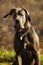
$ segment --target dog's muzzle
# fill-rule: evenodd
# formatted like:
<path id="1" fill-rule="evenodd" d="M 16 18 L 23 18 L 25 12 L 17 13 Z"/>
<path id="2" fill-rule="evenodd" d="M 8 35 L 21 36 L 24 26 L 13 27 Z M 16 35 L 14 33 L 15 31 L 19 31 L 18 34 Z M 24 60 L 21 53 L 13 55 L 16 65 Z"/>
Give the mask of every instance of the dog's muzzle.
<path id="1" fill-rule="evenodd" d="M 14 24 L 15 31 L 20 30 L 20 27 L 19 20 L 16 19 L 15 22 L 15 26 Z"/>
<path id="2" fill-rule="evenodd" d="M 15 23 L 18 25 L 19 24 L 19 20 L 15 20 Z"/>

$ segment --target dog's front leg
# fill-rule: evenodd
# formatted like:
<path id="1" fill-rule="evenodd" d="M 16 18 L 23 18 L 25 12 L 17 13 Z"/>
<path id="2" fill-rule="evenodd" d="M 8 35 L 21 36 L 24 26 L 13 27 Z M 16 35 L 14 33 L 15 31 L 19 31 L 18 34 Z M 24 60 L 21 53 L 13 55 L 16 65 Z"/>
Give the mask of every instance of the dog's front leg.
<path id="1" fill-rule="evenodd" d="M 18 55 L 18 64 L 21 65 L 22 65 L 22 60 L 21 55 Z"/>
<path id="2" fill-rule="evenodd" d="M 33 59 L 32 63 L 29 65 L 34 65 L 35 64 L 35 60 Z"/>

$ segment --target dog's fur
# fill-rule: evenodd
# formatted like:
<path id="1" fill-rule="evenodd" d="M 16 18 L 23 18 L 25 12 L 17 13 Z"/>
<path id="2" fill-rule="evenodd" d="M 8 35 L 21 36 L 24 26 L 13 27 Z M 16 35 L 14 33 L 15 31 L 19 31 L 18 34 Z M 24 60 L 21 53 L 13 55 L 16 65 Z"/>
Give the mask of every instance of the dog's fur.
<path id="1" fill-rule="evenodd" d="M 30 24 L 31 18 L 30 19 L 29 12 L 23 8 L 16 8 L 16 9 L 11 9 L 11 11 L 8 14 L 3 17 L 6 18 L 8 15 L 13 15 L 13 18 L 15 23 L 14 25 L 15 31 L 16 31 L 15 38 L 14 38 L 14 49 L 16 53 L 16 62 L 13 63 L 17 65 L 27 65 L 28 64 L 28 65 L 40 65 L 40 60 L 39 60 L 39 38 L 32 25 Z M 20 62 L 19 60 L 21 60 Z M 26 30 L 26 29 L 28 29 Z M 20 37 L 22 37 L 20 38 Z M 25 44 L 25 43 L 27 43 Z M 32 61 L 30 62 L 30 61 Z M 19 64 L 18 63 L 19 62 Z M 25 34 L 24 34 L 25 33 Z M 21 38 L 22 38 L 22 39 Z M 32 60 L 31 59 L 32 59 Z M 17 62 L 17 63 L 16 63 Z"/>

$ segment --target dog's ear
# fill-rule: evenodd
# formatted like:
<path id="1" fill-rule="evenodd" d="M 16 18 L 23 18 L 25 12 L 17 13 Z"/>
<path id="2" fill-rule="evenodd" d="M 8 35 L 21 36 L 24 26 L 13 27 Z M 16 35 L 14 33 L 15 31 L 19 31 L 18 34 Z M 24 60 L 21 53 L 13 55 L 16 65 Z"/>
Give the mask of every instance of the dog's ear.
<path id="1" fill-rule="evenodd" d="M 15 14 L 16 13 L 16 9 L 10 9 L 12 10 L 3 17 L 5 18 L 9 15 Z"/>
<path id="2" fill-rule="evenodd" d="M 31 19 L 29 15 L 27 16 L 27 20 L 31 21 Z"/>
<path id="3" fill-rule="evenodd" d="M 24 12 L 25 10 L 26 16 L 26 20 L 32 21 L 31 20 L 31 19 L 29 15 L 29 12 L 25 9 L 23 7 Z"/>

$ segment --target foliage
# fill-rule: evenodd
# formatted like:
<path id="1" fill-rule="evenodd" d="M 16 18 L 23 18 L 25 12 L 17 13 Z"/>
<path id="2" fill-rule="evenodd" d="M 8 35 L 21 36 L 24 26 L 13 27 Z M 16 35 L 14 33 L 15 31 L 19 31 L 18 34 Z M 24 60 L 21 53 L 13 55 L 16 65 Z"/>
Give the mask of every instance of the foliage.
<path id="1" fill-rule="evenodd" d="M 40 57 L 41 65 L 43 65 L 43 55 L 42 53 Z"/>
<path id="2" fill-rule="evenodd" d="M 13 49 L 9 50 L 4 49 L 4 47 L 1 47 L 0 50 L 0 62 L 2 58 L 3 59 L 7 59 L 9 61 L 12 59 L 14 59 L 16 54 Z"/>
<path id="3" fill-rule="evenodd" d="M 2 62 L 4 63 L 0 63 L 0 65 L 12 65 L 12 62 L 7 63 L 9 62 Z"/>

